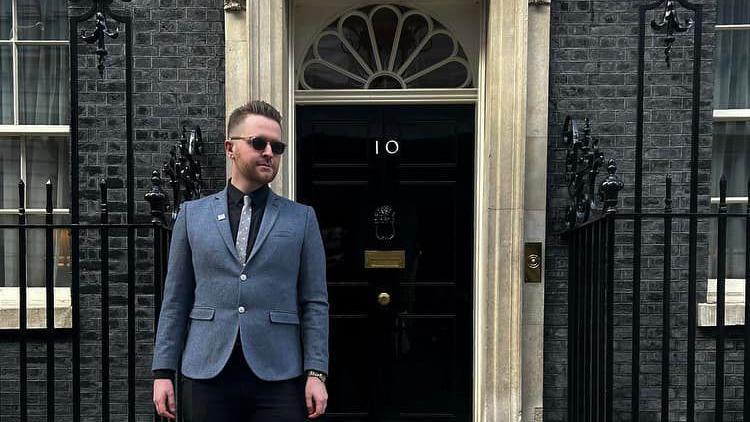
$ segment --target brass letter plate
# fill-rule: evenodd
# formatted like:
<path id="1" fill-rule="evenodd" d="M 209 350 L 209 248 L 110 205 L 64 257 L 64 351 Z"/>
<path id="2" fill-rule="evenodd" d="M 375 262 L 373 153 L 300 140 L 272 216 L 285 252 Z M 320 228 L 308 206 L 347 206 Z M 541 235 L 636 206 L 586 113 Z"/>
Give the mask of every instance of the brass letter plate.
<path id="1" fill-rule="evenodd" d="M 364 267 L 367 269 L 401 269 L 405 268 L 405 250 L 364 250 Z"/>

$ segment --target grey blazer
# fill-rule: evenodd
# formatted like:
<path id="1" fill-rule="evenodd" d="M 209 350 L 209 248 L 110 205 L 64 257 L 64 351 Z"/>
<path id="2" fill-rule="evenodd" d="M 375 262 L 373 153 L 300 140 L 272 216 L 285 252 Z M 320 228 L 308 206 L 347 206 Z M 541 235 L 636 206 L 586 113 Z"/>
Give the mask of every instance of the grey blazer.
<path id="1" fill-rule="evenodd" d="M 225 365 L 239 336 L 246 361 L 257 376 L 265 380 L 281 380 L 294 378 L 310 368 L 328 373 L 328 306 L 326 284 L 325 255 L 315 211 L 310 207 L 299 204 L 270 192 L 258 236 L 245 264 L 238 259 L 231 233 L 225 188 L 220 192 L 200 199 L 183 203 L 173 228 L 163 302 L 157 330 L 152 369 L 176 369 L 181 358 L 181 373 L 190 378 L 205 379 L 215 377 Z"/>

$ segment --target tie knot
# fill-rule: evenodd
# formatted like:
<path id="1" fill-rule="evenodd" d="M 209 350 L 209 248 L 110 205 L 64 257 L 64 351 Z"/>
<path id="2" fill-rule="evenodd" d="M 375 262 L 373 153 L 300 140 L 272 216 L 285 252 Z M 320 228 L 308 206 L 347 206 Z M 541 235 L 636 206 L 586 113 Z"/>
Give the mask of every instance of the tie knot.
<path id="1" fill-rule="evenodd" d="M 250 196 L 249 195 L 245 195 L 243 198 L 243 202 L 244 206 L 248 207 L 251 206 L 252 201 Z"/>

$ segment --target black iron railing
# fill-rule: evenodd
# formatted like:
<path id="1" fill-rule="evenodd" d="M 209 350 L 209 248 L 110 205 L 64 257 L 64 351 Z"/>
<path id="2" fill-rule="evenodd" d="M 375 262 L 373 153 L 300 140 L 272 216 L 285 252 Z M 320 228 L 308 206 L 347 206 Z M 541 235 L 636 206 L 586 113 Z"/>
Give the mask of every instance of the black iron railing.
<path id="1" fill-rule="evenodd" d="M 155 326 L 162 295 L 166 264 L 167 251 L 171 230 L 164 222 L 164 194 L 161 202 L 150 199 L 152 205 L 152 221 L 145 223 L 112 223 L 109 219 L 109 206 L 107 184 L 103 179 L 100 184 L 99 223 L 55 223 L 53 212 L 53 184 L 48 181 L 46 185 L 46 205 L 45 220 L 43 224 L 29 224 L 24 203 L 25 184 L 22 180 L 18 186 L 19 195 L 18 220 L 16 224 L 0 224 L 0 230 L 18 232 L 19 296 L 18 329 L 0 329 L 0 337 L 4 344 L 17 342 L 19 349 L 19 397 L 17 417 L 22 421 L 28 420 L 30 403 L 28 386 L 30 381 L 43 381 L 37 379 L 31 380 L 28 371 L 30 361 L 26 351 L 29 341 L 43 340 L 46 345 L 46 414 L 49 421 L 56 420 L 55 408 L 56 404 L 56 385 L 64 384 L 67 380 L 57 380 L 55 368 L 55 349 L 59 347 L 57 341 L 70 339 L 76 335 L 76 327 L 59 327 L 55 326 L 54 269 L 55 262 L 54 231 L 65 230 L 82 234 L 99 245 L 98 263 L 99 273 L 99 285 L 95 292 L 100 298 L 98 309 L 100 313 L 100 356 L 87 358 L 98 358 L 100 362 L 101 388 L 101 410 L 102 420 L 110 420 L 110 349 L 110 337 L 112 333 L 109 318 L 112 307 L 109 299 L 116 298 L 120 303 L 124 298 L 110 291 L 110 267 L 115 262 L 110 260 L 110 248 L 113 232 L 117 232 L 117 237 L 122 237 L 121 233 L 138 232 L 138 241 L 151 244 L 153 258 L 147 263 L 152 276 L 153 304 L 140 305 L 135 295 L 127 297 L 127 339 L 135 338 L 137 318 L 135 314 L 145 310 L 145 314 L 153 314 Z M 28 249 L 27 234 L 33 231 L 44 231 L 45 253 L 45 323 L 44 328 L 32 328 L 28 326 L 28 286 L 27 267 L 38 263 L 28 261 Z M 71 285 L 78 285 L 81 278 L 81 249 L 71 248 Z M 71 342 L 72 368 L 81 368 L 80 342 Z M 80 314 L 80 289 L 71 290 L 72 315 Z M 128 291 L 135 290 L 135 275 L 143 270 L 128 265 Z M 137 359 L 135 345 L 128 345 L 127 365 L 134 365 Z M 126 248 L 127 262 L 136 262 L 136 254 L 143 249 Z M 70 399 L 81 398 L 81 383 L 74 383 Z M 128 370 L 126 380 L 128 386 L 136 386 L 135 376 Z M 72 373 L 71 379 L 80 378 L 80 374 Z M 133 400 L 128 406 L 134 409 L 136 404 Z M 67 415 L 77 421 L 77 415 Z"/>
<path id="2" fill-rule="evenodd" d="M 740 365 L 730 367 L 734 379 L 727 383 L 727 328 L 725 323 L 728 221 L 738 220 L 746 225 L 745 233 L 736 233 L 747 245 L 750 208 L 744 213 L 728 213 L 726 179 L 722 177 L 718 208 L 710 212 L 700 212 L 699 205 L 707 186 L 699 171 L 707 162 L 700 154 L 701 123 L 701 91 L 703 6 L 686 0 L 660 0 L 638 5 L 636 113 L 632 186 L 632 213 L 620 213 L 611 204 L 596 218 L 590 210 L 600 209 L 593 197 L 596 162 L 601 156 L 598 143 L 592 140 L 588 123 L 582 137 L 566 123 L 564 136 L 569 148 L 567 169 L 571 203 L 566 216 L 569 259 L 569 320 L 568 417 L 569 421 L 656 420 L 709 420 L 722 421 L 727 413 L 736 419 L 750 420 L 750 394 L 738 399 L 737 389 L 729 397 L 725 394 L 728 386 L 735 387 Z M 646 48 L 655 46 L 663 41 L 665 66 L 657 68 L 659 61 L 648 61 L 650 75 L 671 70 L 673 46 L 684 45 L 690 53 L 677 58 L 693 61 L 684 67 L 690 74 L 685 84 L 692 86 L 688 102 L 678 108 L 689 109 L 691 120 L 690 130 L 678 135 L 682 139 L 658 147 L 681 149 L 684 153 L 671 169 L 682 173 L 679 180 L 685 185 L 673 190 L 671 177 L 666 176 L 664 184 L 654 187 L 654 175 L 646 179 L 651 205 L 658 199 L 654 193 L 664 186 L 663 208 L 644 208 L 644 170 L 649 164 L 644 158 L 644 140 L 655 142 L 646 132 L 645 122 L 662 125 L 646 113 Z M 697 302 L 705 293 L 707 263 L 715 263 L 717 284 L 716 329 L 698 331 L 697 326 Z M 731 348 L 749 350 L 750 330 L 746 322 L 741 338 L 731 338 Z M 748 391 L 750 354 L 744 352 L 744 391 Z M 711 255 L 704 252 L 711 236 L 715 238 L 716 250 Z M 713 365 L 713 382 L 709 382 L 706 367 Z M 745 250 L 745 273 L 750 269 L 750 257 Z M 646 31 L 649 26 L 656 36 L 647 42 Z M 683 201 L 673 209 L 673 194 Z M 647 14 L 656 16 L 647 26 Z M 750 321 L 748 310 L 745 306 L 745 321 Z M 738 410 L 738 402 L 744 402 L 744 410 Z M 706 230 L 707 222 L 717 229 Z M 676 34 L 686 33 L 678 42 Z M 749 289 L 744 290 L 747 305 Z M 695 361 L 700 352 L 702 361 Z M 697 376 L 699 365 L 703 372 Z M 731 407 L 724 405 L 732 399 Z"/>
<path id="3" fill-rule="evenodd" d="M 746 240 L 750 238 L 750 204 L 744 213 L 729 213 L 727 205 L 727 179 L 721 177 L 719 204 L 715 212 L 672 213 L 672 179 L 667 175 L 663 212 L 618 213 L 612 206 L 601 216 L 584 223 L 567 232 L 569 259 L 569 299 L 568 391 L 569 421 L 585 421 L 640 420 L 642 410 L 634 401 L 641 401 L 642 373 L 641 351 L 636 346 L 641 341 L 641 262 L 642 248 L 640 234 L 633 237 L 632 281 L 617 287 L 614 274 L 628 265 L 614 251 L 623 244 L 617 237 L 632 234 L 629 229 L 638 223 L 657 222 L 663 229 L 663 240 L 655 246 L 661 250 L 663 263 L 661 289 L 661 359 L 660 412 L 662 421 L 672 420 L 670 415 L 685 413 L 688 420 L 696 420 L 696 382 L 674 383 L 670 372 L 675 360 L 694 363 L 696 359 L 696 324 L 690 324 L 687 328 L 688 347 L 683 351 L 674 351 L 672 345 L 674 326 L 672 308 L 681 303 L 670 291 L 675 282 L 689 284 L 689 301 L 696 297 L 696 258 L 690 259 L 687 274 L 676 279 L 673 264 L 673 251 L 681 245 L 673 245 L 673 227 L 694 227 L 700 222 L 716 222 L 716 255 L 708 258 L 716 261 L 717 294 L 716 305 L 716 328 L 707 335 L 714 337 L 715 350 L 714 383 L 705 383 L 702 387 L 713 388 L 714 396 L 702 399 L 714 402 L 711 420 L 722 421 L 728 413 L 725 404 L 728 385 L 726 366 L 728 330 L 725 323 L 728 221 L 738 219 L 744 223 Z M 615 295 L 622 296 L 631 293 L 633 337 L 628 340 L 632 351 L 630 395 L 617 395 L 614 390 L 615 341 L 613 311 L 618 304 L 614 302 Z M 744 306 L 745 322 L 739 341 L 747 352 L 750 342 L 750 307 Z M 750 395 L 745 394 L 743 411 L 735 410 L 732 417 L 750 421 Z M 750 353 L 744 353 L 744 392 L 750 387 Z M 745 241 L 745 279 L 750 281 L 750 244 Z M 685 391 L 688 401 L 683 405 L 669 393 L 676 389 L 693 389 Z M 689 321 L 696 321 L 696 301 L 687 305 Z M 624 412 L 621 405 L 615 417 L 615 403 L 630 402 L 630 412 Z M 750 303 L 750 289 L 745 288 L 745 304 Z M 688 367 L 685 376 L 695 372 Z M 675 402 L 680 403 L 680 410 L 673 407 Z M 684 352 L 684 359 L 677 355 Z"/>

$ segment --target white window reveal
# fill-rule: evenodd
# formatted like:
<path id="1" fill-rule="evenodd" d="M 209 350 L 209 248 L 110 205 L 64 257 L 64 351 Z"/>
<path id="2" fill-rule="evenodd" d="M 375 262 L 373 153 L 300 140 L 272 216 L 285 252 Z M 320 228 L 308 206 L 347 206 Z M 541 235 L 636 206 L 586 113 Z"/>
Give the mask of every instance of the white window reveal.
<path id="1" fill-rule="evenodd" d="M 471 67 L 464 51 L 454 35 L 445 27 L 423 12 L 396 5 L 371 5 L 346 13 L 330 24 L 315 37 L 305 56 L 298 73 L 298 88 L 304 90 L 331 89 L 350 89 L 473 88 Z"/>

